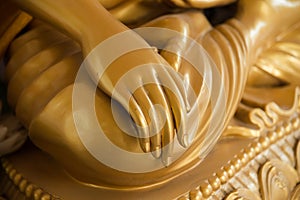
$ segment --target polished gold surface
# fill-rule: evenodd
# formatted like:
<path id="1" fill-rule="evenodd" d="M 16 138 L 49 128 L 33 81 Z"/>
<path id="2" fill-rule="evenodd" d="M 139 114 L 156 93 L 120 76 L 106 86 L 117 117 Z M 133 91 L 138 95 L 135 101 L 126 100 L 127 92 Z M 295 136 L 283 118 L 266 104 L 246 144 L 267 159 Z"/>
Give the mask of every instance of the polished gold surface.
<path id="1" fill-rule="evenodd" d="M 17 116 L 28 130 L 30 138 L 34 144 L 55 158 L 74 179 L 78 188 L 86 185 L 99 187 L 94 194 L 109 195 L 109 190 L 119 191 L 118 195 L 122 195 L 124 191 L 136 192 L 145 190 L 158 196 L 157 190 L 174 184 L 177 189 L 167 197 L 181 199 L 222 198 L 283 199 L 290 195 L 297 199 L 299 191 L 295 185 L 299 180 L 294 168 L 296 163 L 293 149 L 298 140 L 299 116 L 299 86 L 300 42 L 299 37 L 300 17 L 299 12 L 300 2 L 288 0 L 278 2 L 274 0 L 253 1 L 241 0 L 234 4 L 237 11 L 232 18 L 215 26 L 209 20 L 206 8 L 228 4 L 234 1 L 228 0 L 204 1 L 200 0 L 182 1 L 178 0 L 152 1 L 99 1 L 93 0 L 72 2 L 68 0 L 55 1 L 13 0 L 19 7 L 44 22 L 33 21 L 12 43 L 11 38 L 3 40 L 11 42 L 5 58 L 6 71 L 5 78 L 8 83 L 8 101 L 15 111 Z M 79 137 L 72 106 L 76 74 L 84 58 L 89 58 L 96 46 L 121 33 L 128 33 L 131 43 L 142 44 L 143 48 L 124 54 L 113 61 L 105 71 L 102 77 L 98 79 L 99 66 L 106 59 L 105 54 L 90 57 L 84 75 L 89 81 L 83 86 L 84 90 L 92 91 L 95 84 L 98 87 L 95 97 L 95 109 L 98 122 L 113 145 L 133 153 L 153 153 L 149 158 L 151 164 L 158 160 L 165 166 L 156 171 L 141 173 L 124 172 L 108 166 L 98 160 L 90 154 Z M 128 31 L 130 27 L 155 27 L 176 31 L 202 45 L 216 67 L 220 76 L 212 75 L 213 83 L 224 87 L 224 117 L 220 108 L 215 108 L 203 74 L 197 73 L 190 62 L 182 56 L 190 47 L 190 43 L 185 39 L 163 35 L 159 42 L 164 48 L 160 50 L 155 42 L 146 37 L 143 39 Z M 200 170 L 207 170 L 207 166 L 202 169 L 200 162 L 207 163 L 212 158 L 220 158 L 223 154 L 210 154 L 211 158 L 204 158 L 213 148 L 221 134 L 237 142 L 241 136 L 245 141 L 252 140 L 249 147 L 242 147 L 233 142 L 236 149 L 245 149 L 234 157 L 227 156 L 223 159 L 231 162 L 213 162 L 212 177 L 202 177 Z M 144 71 L 136 72 L 122 83 L 122 87 L 113 98 L 121 104 L 136 124 L 142 127 L 134 136 L 127 135 L 118 126 L 114 120 L 111 102 L 115 87 L 120 79 L 138 66 L 150 63 Z M 166 122 L 158 134 L 152 137 L 149 125 L 160 127 L 161 117 L 154 118 L 148 111 L 157 103 L 165 110 Z M 199 109 L 200 120 L 186 122 L 191 104 Z M 195 124 L 199 127 L 191 145 L 186 138 Z M 213 119 L 214 109 L 220 109 L 220 116 L 224 121 L 219 125 Z M 186 148 L 184 152 L 175 162 L 171 163 L 172 154 L 182 148 Z M 182 80 L 176 79 L 167 67 L 154 67 L 157 64 L 164 64 L 182 76 Z M 89 133 L 89 123 L 93 118 L 86 118 L 81 120 Z M 177 90 L 172 92 L 163 84 L 171 79 L 171 86 Z M 123 48 L 121 41 L 118 45 L 108 46 L 107 50 Z M 135 89 L 135 86 L 144 80 L 151 82 Z M 185 179 L 187 176 L 196 177 L 197 181 Z M 179 142 L 179 146 L 173 149 L 173 141 Z M 253 176 L 253 170 L 257 171 L 261 167 L 260 173 Z M 131 96 L 128 107 L 126 100 L 127 95 Z M 120 155 L 115 154 L 110 156 L 122 159 Z M 279 160 L 288 161 L 290 164 L 283 164 Z M 22 25 L 15 25 L 21 29 L 29 20 Z M 208 133 L 211 125 L 215 130 Z M 174 53 L 165 49 L 176 49 Z M 185 83 L 190 83 L 190 88 L 186 87 Z M 216 166 L 223 166 L 219 171 Z M 20 162 L 13 160 L 17 166 Z M 196 97 L 190 96 L 194 92 Z M 56 193 L 53 187 L 51 192 Z"/>
<path id="2" fill-rule="evenodd" d="M 200 199 L 204 198 L 213 199 L 236 199 L 287 199 L 292 196 L 296 199 L 299 198 L 298 190 L 299 174 L 299 129 L 300 125 L 299 112 L 299 90 L 297 90 L 295 95 L 296 97 L 291 109 L 287 110 L 279 109 L 273 113 L 273 117 L 277 118 L 273 125 L 269 126 L 269 121 L 265 116 L 271 115 L 268 113 L 259 117 L 262 122 L 260 132 L 262 136 L 258 137 L 239 153 L 231 158 L 232 159 L 210 178 L 207 178 L 201 186 L 184 196 L 188 199 Z M 210 188 L 214 188 L 212 191 Z M 216 183 L 221 182 L 221 184 Z"/>
<path id="3" fill-rule="evenodd" d="M 226 164 L 227 160 L 240 151 L 241 148 L 246 147 L 250 140 L 246 139 L 241 139 L 237 140 L 227 140 L 221 141 L 211 154 L 210 158 L 189 173 L 174 179 L 174 180 L 163 186 L 157 186 L 149 188 L 143 188 L 132 190 L 112 190 L 108 188 L 94 187 L 90 185 L 83 184 L 75 180 L 54 160 L 43 152 L 37 149 L 28 143 L 17 154 L 9 156 L 5 158 L 12 168 L 24 177 L 25 177 L 27 181 L 43 189 L 43 191 L 55 197 L 59 197 L 63 199 L 70 199 L 79 200 L 84 198 L 87 199 L 97 199 L 100 197 L 110 199 L 162 199 L 175 199 L 179 198 L 181 194 L 185 193 L 193 188 L 196 188 L 200 185 L 201 181 L 206 179 L 222 166 Z M 227 149 L 234 144 L 236 144 L 236 146 L 230 150 Z M 197 180 L 193 178 L 197 176 Z M 220 159 L 218 158 L 222 155 Z"/>
<path id="4" fill-rule="evenodd" d="M 262 199 L 266 200 L 271 199 L 299 199 L 298 188 L 297 184 L 299 181 L 299 176 L 296 171 L 293 167 L 287 164 L 282 161 L 274 159 L 276 160 L 271 160 L 267 162 L 263 165 L 259 171 L 260 188 L 262 192 L 260 198 L 257 194 L 257 192 L 252 191 L 249 189 L 243 189 L 245 188 L 238 189 L 234 192 L 230 193 L 226 198 L 226 200 L 230 200 L 242 198 L 243 199 L 259 200 Z"/>
<path id="5" fill-rule="evenodd" d="M 278 121 L 271 127 L 273 131 L 266 127 L 261 130 L 264 135 L 256 139 L 236 138 L 232 138 L 222 139 L 206 159 L 196 167 L 183 175 L 176 178 L 163 187 L 159 186 L 151 189 L 145 189 L 127 191 L 121 190 L 114 190 L 113 192 L 108 188 L 97 188 L 81 184 L 70 177 L 57 162 L 30 144 L 25 145 L 23 149 L 18 153 L 14 155 L 8 156 L 2 161 L 2 165 L 6 171 L 5 179 L 2 179 L 2 184 L 7 184 L 6 194 L 15 195 L 25 195 L 30 198 L 34 195 L 38 197 L 34 199 L 42 199 L 40 194 L 49 195 L 53 198 L 72 199 L 95 199 L 99 196 L 114 199 L 134 199 L 138 198 L 143 199 L 225 199 L 237 199 L 241 198 L 256 199 L 286 199 L 288 195 L 296 199 L 299 197 L 299 188 L 295 185 L 299 180 L 298 168 L 300 143 L 299 140 L 299 129 L 300 125 L 299 112 L 299 92 L 298 90 L 294 109 L 290 110 L 291 115 L 285 115 L 288 111 L 275 112 L 278 117 Z M 24 189 L 11 189 L 15 185 Z M 21 186 L 19 180 L 24 179 Z M 65 185 L 61 188 L 58 183 Z M 13 185 L 9 180 L 15 181 Z M 22 178 L 26 173 L 26 179 Z M 32 181 L 34 186 L 30 186 Z"/>

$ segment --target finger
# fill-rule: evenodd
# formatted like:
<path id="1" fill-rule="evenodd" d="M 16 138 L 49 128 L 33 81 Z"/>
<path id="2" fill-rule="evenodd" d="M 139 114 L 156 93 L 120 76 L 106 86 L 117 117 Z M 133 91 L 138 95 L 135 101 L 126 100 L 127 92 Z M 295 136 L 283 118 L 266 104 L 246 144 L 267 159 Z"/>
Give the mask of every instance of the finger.
<path id="1" fill-rule="evenodd" d="M 157 68 L 159 76 L 160 83 L 163 87 L 163 90 L 168 100 L 168 104 L 170 107 L 175 123 L 175 128 L 178 138 L 180 144 L 184 147 L 188 145 L 184 142 L 184 138 L 187 133 L 186 132 L 186 124 L 187 112 L 185 100 L 187 100 L 187 95 L 185 89 L 181 89 L 179 88 L 184 88 L 184 84 L 182 80 L 178 74 L 175 70 L 168 66 L 164 66 L 164 70 Z"/>
<path id="2" fill-rule="evenodd" d="M 137 102 L 146 121 L 149 130 L 150 148 L 151 153 L 152 151 L 153 156 L 157 158 L 160 157 L 161 141 L 161 135 L 157 133 L 157 129 L 159 128 L 155 118 L 151 113 L 151 109 L 152 111 L 154 106 L 148 95 L 149 93 L 153 95 L 154 92 L 152 88 L 147 87 L 148 89 L 144 87 L 139 87 L 133 94 L 134 98 Z M 158 96 L 159 94 L 155 95 Z"/>
<path id="3" fill-rule="evenodd" d="M 178 99 L 178 95 L 174 94 L 175 93 L 168 88 L 164 87 L 165 94 L 166 94 L 171 108 L 175 123 L 175 128 L 179 143 L 184 147 L 187 147 L 189 144 L 186 139 L 187 139 L 187 134 L 188 134 L 186 130 L 187 129 L 186 124 L 187 112 L 182 105 Z"/>
<path id="4" fill-rule="evenodd" d="M 174 81 L 176 85 L 176 86 L 179 90 L 180 95 L 182 96 L 184 101 L 184 105 L 180 102 L 178 98 L 171 89 L 167 87 L 164 87 L 164 90 L 168 98 L 170 107 L 171 107 L 174 118 L 175 126 L 175 128 L 179 143 L 184 147 L 187 147 L 189 144 L 187 138 L 188 137 L 186 131 L 186 114 L 190 109 L 191 106 L 188 99 L 187 90 L 184 86 L 184 84 L 182 80 L 180 80 L 181 77 L 175 74 L 175 72 L 172 68 L 168 67 L 165 68 L 169 71 L 170 75 Z M 179 69 L 182 61 L 181 60 L 180 55 L 167 52 L 164 52 L 164 57 L 166 57 L 174 68 L 177 70 Z"/>
<path id="5" fill-rule="evenodd" d="M 169 105 L 169 102 L 162 88 L 159 84 L 156 85 L 152 84 L 148 84 L 144 86 L 147 92 L 152 103 L 155 105 L 152 116 L 153 116 L 152 125 L 151 127 L 155 127 L 155 135 L 151 137 L 151 146 L 157 156 L 161 154 L 161 158 L 164 165 L 167 166 L 170 164 L 170 159 L 172 155 L 173 149 L 173 141 L 175 136 L 173 118 L 172 111 Z"/>
<path id="6" fill-rule="evenodd" d="M 150 152 L 150 144 L 149 133 L 148 124 L 141 109 L 139 105 L 133 96 L 132 96 L 129 101 L 129 112 L 133 120 L 136 124 L 137 131 L 141 147 L 144 152 Z"/>
<path id="7" fill-rule="evenodd" d="M 186 104 L 187 113 L 189 113 L 189 118 L 198 119 L 202 116 L 195 116 L 195 113 L 202 113 L 198 112 L 200 107 L 205 107 L 209 99 L 209 95 L 204 98 L 199 99 L 196 97 L 202 94 L 205 89 L 205 85 L 202 84 L 203 78 L 195 68 L 188 61 L 181 57 L 182 52 L 177 50 L 177 53 L 173 53 L 168 51 L 163 51 L 162 55 L 170 64 L 173 68 L 166 67 L 170 75 L 177 84 L 175 85 L 183 85 L 185 90 L 180 90 L 180 93 L 183 94 L 185 104 Z M 193 139 L 193 135 L 190 130 L 192 125 L 194 127 L 197 120 L 191 122 L 186 119 L 187 118 L 186 111 L 181 108 L 183 108 L 177 98 L 174 97 L 176 96 L 171 90 L 167 89 L 165 93 L 169 95 L 170 105 L 172 105 L 173 114 L 176 120 L 175 119 L 177 133 L 180 144 L 185 147 L 189 146 Z M 174 44 L 171 42 L 167 48 L 172 49 Z M 190 129 L 187 133 L 187 126 Z M 178 76 L 179 73 L 182 76 Z M 186 124 L 189 123 L 189 126 Z"/>
<path id="8" fill-rule="evenodd" d="M 162 53 L 161 53 L 163 57 L 170 65 L 165 65 L 165 69 L 174 82 L 174 83 L 179 91 L 179 92 L 183 98 L 184 104 L 187 110 L 191 109 L 190 108 L 190 105 L 188 100 L 187 89 L 185 86 L 184 81 L 182 80 L 184 80 L 183 76 L 179 73 L 177 73 L 180 69 L 183 61 L 181 57 L 181 54 L 176 54 L 166 51 L 162 51 Z"/>

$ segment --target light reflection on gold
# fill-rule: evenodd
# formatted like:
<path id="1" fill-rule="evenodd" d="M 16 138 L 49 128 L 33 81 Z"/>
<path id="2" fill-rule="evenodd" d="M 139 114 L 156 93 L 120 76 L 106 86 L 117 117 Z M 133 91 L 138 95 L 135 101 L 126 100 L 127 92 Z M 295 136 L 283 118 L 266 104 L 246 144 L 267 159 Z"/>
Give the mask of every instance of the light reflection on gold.
<path id="1" fill-rule="evenodd" d="M 129 28 L 113 18 L 104 7 L 108 9 L 112 15 L 131 27 L 148 26 L 172 29 L 192 38 L 201 44 L 215 63 L 223 79 L 226 92 L 226 111 L 225 122 L 222 128 L 225 136 L 258 137 L 263 133 L 252 128 L 256 126 L 260 129 L 273 127 L 278 121 L 272 111 L 277 110 L 270 102 L 275 101 L 281 108 L 290 109 L 294 99 L 295 89 L 299 84 L 300 42 L 299 31 L 299 2 L 291 1 L 247 1 L 241 0 L 238 4 L 238 11 L 235 17 L 217 26 L 212 26 L 201 9 L 212 6 L 226 4 L 234 1 L 182 1 L 178 0 L 162 1 L 103 1 L 103 7 L 95 1 L 80 1 L 63 10 L 70 2 L 67 0 L 56 2 L 51 1 L 15 0 L 18 5 L 34 16 L 43 19 L 55 28 L 47 28 L 44 23 L 29 27 L 29 31 L 35 31 L 37 35 L 29 37 L 27 32 L 12 41 L 7 63 L 6 76 L 8 82 L 8 96 L 10 104 L 15 108 L 17 115 L 29 129 L 31 139 L 35 144 L 61 162 L 72 175 L 84 182 L 112 187 L 124 187 L 133 188 L 162 183 L 179 175 L 199 162 L 198 154 L 202 149 L 201 144 L 205 138 L 209 143 L 213 143 L 205 133 L 205 128 L 210 122 L 211 108 L 204 109 L 196 141 L 176 163 L 157 172 L 145 174 L 129 174 L 120 172 L 98 163 L 84 148 L 77 136 L 72 119 L 71 100 L 75 67 L 81 60 L 82 56 L 75 41 L 80 44 L 84 58 L 100 42 L 113 35 Z M 172 95 L 161 88 L 158 83 L 141 89 L 134 94 L 139 103 L 132 102 L 129 112 L 134 120 L 141 125 L 149 123 L 150 116 L 143 116 L 153 102 L 147 101 L 148 93 L 157 97 L 154 101 L 163 105 L 169 111 L 168 126 L 158 135 L 167 139 L 162 142 L 157 137 L 138 140 L 121 132 L 112 120 L 109 102 L 113 86 L 121 76 L 134 66 L 146 62 L 162 63 L 166 61 L 185 78 L 186 84 L 190 84 L 199 97 L 205 99 L 207 92 L 201 93 L 202 78 L 181 55 L 187 48 L 187 41 L 174 40 L 164 41 L 166 46 L 176 47 L 178 50 L 176 55 L 165 51 L 160 52 L 161 58 L 154 49 L 142 50 L 126 55 L 113 63 L 102 82 L 98 83 L 99 89 L 96 98 L 96 108 L 99 120 L 107 128 L 108 136 L 118 146 L 133 152 L 141 152 L 158 151 L 156 157 L 161 159 L 165 164 L 170 152 L 160 152 L 160 148 L 171 142 L 183 109 L 178 102 L 173 101 Z M 56 48 L 50 47 L 60 36 L 64 42 Z M 210 185 L 202 185 L 203 194 L 212 192 Z M 226 176 L 234 176 L 234 172 L 229 165 Z M 202 8 L 198 10 L 183 10 L 187 7 Z M 32 103 L 37 97 L 42 99 L 39 104 Z M 66 50 L 64 58 L 56 53 L 62 51 Z M 52 90 L 49 89 L 49 79 L 54 82 Z M 96 67 L 92 65 L 89 75 L 94 76 L 93 71 Z M 61 81 L 55 82 L 60 74 L 64 73 Z M 44 66 L 45 71 L 32 68 L 34 63 L 41 70 Z M 261 144 L 266 148 L 269 141 L 265 141 Z M 222 181 L 225 175 L 220 172 L 220 181 Z M 170 3 L 182 8 L 169 7 Z M 66 34 L 70 39 L 58 32 L 58 30 Z M 39 59 L 32 59 L 37 55 L 41 55 Z M 24 48 L 27 43 L 32 48 Z M 42 55 L 46 50 L 50 55 Z M 15 56 L 22 47 L 23 51 Z M 159 78 L 164 78 L 169 74 L 163 75 Z M 71 59 L 66 55 L 74 55 Z M 46 32 L 40 27 L 46 27 Z M 145 59 L 139 61 L 136 57 Z M 63 111 L 59 115 L 56 111 Z M 232 119 L 237 111 L 236 118 Z M 54 145 L 60 145 L 59 149 Z M 68 57 L 71 61 L 67 62 Z"/>

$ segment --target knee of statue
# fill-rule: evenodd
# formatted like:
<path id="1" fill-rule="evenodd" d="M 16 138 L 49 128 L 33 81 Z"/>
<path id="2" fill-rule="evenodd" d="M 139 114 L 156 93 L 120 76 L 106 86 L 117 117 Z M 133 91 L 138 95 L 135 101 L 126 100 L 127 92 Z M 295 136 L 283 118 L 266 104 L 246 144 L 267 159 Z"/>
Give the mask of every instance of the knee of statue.
<path id="1" fill-rule="evenodd" d="M 13 41 L 9 50 L 9 59 L 6 69 L 6 77 L 9 82 L 8 87 L 8 98 L 10 103 L 15 109 L 17 115 L 28 128 L 31 140 L 39 147 L 61 162 L 71 175 L 82 182 L 106 186 L 111 185 L 129 187 L 150 185 L 162 183 L 176 176 L 189 169 L 203 158 L 212 144 L 216 142 L 216 138 L 205 139 L 205 134 L 219 136 L 220 130 L 211 130 L 208 124 L 211 115 L 209 98 L 202 99 L 202 108 L 207 113 L 197 116 L 190 114 L 191 122 L 196 122 L 202 119 L 203 123 L 187 125 L 185 121 L 186 113 L 182 111 L 181 101 L 187 101 L 182 96 L 180 101 L 175 99 L 185 89 L 178 84 L 174 88 L 174 82 L 179 79 L 174 71 L 172 76 L 168 75 L 173 69 L 152 68 L 154 64 L 144 67 L 144 61 L 153 61 L 153 48 L 146 46 L 146 50 L 142 49 L 127 53 L 125 58 L 121 57 L 111 65 L 121 66 L 125 63 L 136 61 L 142 67 L 132 75 L 144 75 L 142 85 L 138 82 L 134 82 L 132 91 L 127 102 L 123 103 L 123 107 L 114 101 L 105 93 L 99 90 L 86 71 L 86 67 L 81 68 L 82 57 L 78 46 L 68 38 L 43 25 L 34 28 Z M 120 69 L 109 72 L 112 78 L 116 76 Z M 153 69 L 160 73 L 150 80 Z M 139 100 L 138 105 L 144 104 L 145 108 L 139 108 L 134 103 Z M 176 119 L 167 114 L 172 110 Z M 195 134 L 200 126 L 203 133 Z M 134 81 L 134 77 L 129 73 L 129 80 Z M 169 107 L 168 102 L 173 102 L 173 108 Z M 145 112 L 150 115 L 146 119 L 143 115 Z M 159 84 L 170 86 L 162 88 Z M 133 121 L 143 123 L 134 125 Z M 208 90 L 204 83 L 203 90 Z M 194 144 L 189 144 L 194 137 Z M 129 108 L 123 109 L 128 105 L 124 103 L 129 103 Z M 155 56 L 156 61 L 162 58 Z M 184 133 L 186 129 L 190 129 L 188 133 Z M 88 109 L 82 107 L 93 106 Z M 164 109 L 168 110 L 164 116 Z M 105 48 L 108 52 L 115 53 Z M 127 115 L 128 109 L 131 116 Z M 108 59 L 109 55 L 103 59 Z M 160 83 L 156 81 L 160 78 Z M 166 68 L 167 64 L 163 63 Z M 116 123 L 121 120 L 120 124 Z"/>
<path id="2" fill-rule="evenodd" d="M 121 104 L 99 89 L 90 77 L 84 66 L 85 62 L 82 57 L 79 46 L 72 40 L 42 23 L 33 23 L 27 32 L 21 35 L 12 42 L 8 51 L 8 60 L 6 64 L 6 78 L 8 82 L 8 100 L 11 106 L 15 108 L 16 115 L 28 129 L 30 138 L 34 144 L 51 155 L 62 164 L 67 171 L 72 176 L 82 182 L 100 186 L 132 188 L 159 184 L 177 176 L 197 163 L 204 157 L 209 146 L 217 140 L 205 140 L 206 132 L 214 130 L 201 130 L 203 134 L 199 132 L 201 123 L 188 125 L 183 122 L 187 116 L 180 114 L 179 107 L 172 107 L 179 115 L 179 124 L 171 117 L 173 125 L 168 122 L 170 117 L 165 111 L 167 101 L 160 96 L 162 94 L 159 90 L 150 96 L 145 96 L 144 92 L 152 90 L 152 85 L 157 86 L 157 81 L 143 79 L 145 82 L 140 85 L 134 85 L 134 89 L 127 102 L 130 108 L 125 108 L 125 104 Z M 139 96 L 147 98 L 153 102 L 142 112 L 149 112 L 149 120 L 146 125 L 142 124 L 135 124 L 131 113 L 137 107 L 133 104 Z M 206 104 L 208 112 L 202 115 L 202 127 L 206 127 L 211 115 L 209 103 L 202 100 Z M 163 90 L 170 90 L 165 96 L 178 93 L 179 89 L 171 86 Z M 133 71 L 134 75 L 143 74 L 143 70 L 148 70 L 149 66 L 141 65 L 140 71 Z M 185 132 L 188 126 L 190 136 L 184 135 L 174 131 L 175 127 Z M 134 51 L 139 57 L 149 55 L 149 51 Z M 191 121 L 199 122 L 200 118 L 190 113 Z M 125 61 L 121 59 L 113 64 L 119 65 Z M 134 80 L 131 74 L 129 75 L 130 80 Z M 137 118 L 143 117 L 139 112 Z M 195 139 L 191 145 L 189 140 Z M 146 106 L 148 102 L 142 102 Z M 203 85 L 204 90 L 208 89 Z M 162 79 L 160 83 L 165 83 Z M 174 95 L 174 100 L 178 97 Z"/>

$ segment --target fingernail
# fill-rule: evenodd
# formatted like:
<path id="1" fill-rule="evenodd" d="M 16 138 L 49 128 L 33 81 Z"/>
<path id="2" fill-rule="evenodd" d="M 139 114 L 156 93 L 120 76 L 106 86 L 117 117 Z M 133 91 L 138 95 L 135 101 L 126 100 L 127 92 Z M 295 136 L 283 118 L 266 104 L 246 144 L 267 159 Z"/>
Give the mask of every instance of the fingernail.
<path id="1" fill-rule="evenodd" d="M 146 152 L 150 152 L 150 142 L 146 142 L 144 143 L 145 151 Z"/>
<path id="2" fill-rule="evenodd" d="M 190 144 L 189 138 L 188 134 L 185 134 L 183 137 L 183 144 L 186 149 Z"/>
<path id="3" fill-rule="evenodd" d="M 165 167 L 168 167 L 171 163 L 171 157 L 166 157 L 162 159 L 162 162 Z"/>
<path id="4" fill-rule="evenodd" d="M 141 147 L 144 152 L 146 153 L 150 152 L 150 141 L 146 140 L 144 138 L 139 140 L 140 144 Z"/>
<path id="5" fill-rule="evenodd" d="M 162 149 L 162 153 L 161 158 L 162 156 L 162 162 L 165 167 L 168 167 L 172 162 L 172 158 L 171 160 L 173 153 L 174 143 L 172 142 L 166 146 Z"/>
<path id="6" fill-rule="evenodd" d="M 161 155 L 161 149 L 158 145 L 156 148 L 155 146 L 155 150 L 151 152 L 152 154 L 155 158 L 159 158 Z"/>

